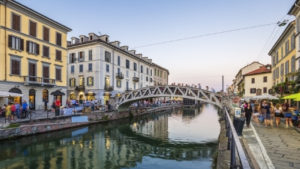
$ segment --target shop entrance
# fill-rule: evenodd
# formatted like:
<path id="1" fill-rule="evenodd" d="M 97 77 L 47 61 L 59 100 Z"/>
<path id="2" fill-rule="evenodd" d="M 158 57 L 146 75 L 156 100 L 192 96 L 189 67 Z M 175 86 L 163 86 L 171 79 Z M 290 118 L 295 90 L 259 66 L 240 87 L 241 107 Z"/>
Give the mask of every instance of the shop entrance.
<path id="1" fill-rule="evenodd" d="M 35 110 L 36 107 L 35 106 L 36 92 L 34 89 L 30 89 L 29 92 L 29 109 L 31 110 Z"/>

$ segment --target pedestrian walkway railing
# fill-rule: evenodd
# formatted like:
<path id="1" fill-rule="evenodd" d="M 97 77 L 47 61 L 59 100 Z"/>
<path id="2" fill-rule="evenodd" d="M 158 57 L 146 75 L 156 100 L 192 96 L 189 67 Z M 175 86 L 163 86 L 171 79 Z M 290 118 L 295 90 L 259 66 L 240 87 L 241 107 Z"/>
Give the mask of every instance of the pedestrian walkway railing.
<path id="1" fill-rule="evenodd" d="M 230 162 L 230 168 L 235 168 L 250 169 L 249 161 L 246 155 L 237 133 L 230 116 L 226 107 L 224 109 L 224 117 L 226 124 L 226 135 L 228 138 L 228 145 L 227 149 L 230 150 L 230 157 L 231 155 Z"/>

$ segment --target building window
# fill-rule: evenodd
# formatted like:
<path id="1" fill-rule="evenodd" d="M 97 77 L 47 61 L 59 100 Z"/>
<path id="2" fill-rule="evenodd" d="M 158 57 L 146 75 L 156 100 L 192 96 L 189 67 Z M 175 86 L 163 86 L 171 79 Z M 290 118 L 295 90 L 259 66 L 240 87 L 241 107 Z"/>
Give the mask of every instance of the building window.
<path id="1" fill-rule="evenodd" d="M 152 69 L 150 69 L 150 76 L 152 76 Z"/>
<path id="2" fill-rule="evenodd" d="M 250 91 L 251 94 L 255 94 L 256 92 L 256 88 L 251 88 Z"/>
<path id="3" fill-rule="evenodd" d="M 71 53 L 69 57 L 69 63 L 75 63 L 76 59 L 76 54 L 75 53 Z"/>
<path id="4" fill-rule="evenodd" d="M 134 65 L 134 71 L 137 71 L 137 63 L 134 63 L 133 67 Z"/>
<path id="5" fill-rule="evenodd" d="M 87 77 L 87 85 L 89 86 L 93 86 L 94 84 L 94 78 L 92 77 Z"/>
<path id="6" fill-rule="evenodd" d="M 48 64 L 44 64 L 43 67 L 43 73 L 42 71 L 43 75 L 43 82 L 48 83 L 49 83 L 49 65 Z"/>
<path id="7" fill-rule="evenodd" d="M 78 57 L 80 58 L 78 58 L 79 62 L 83 62 L 84 60 L 84 52 L 82 51 L 78 53 Z"/>
<path id="8" fill-rule="evenodd" d="M 79 67 L 79 72 L 81 72 L 82 74 L 83 70 L 83 64 L 80 64 Z"/>
<path id="9" fill-rule="evenodd" d="M 146 80 L 148 83 L 148 76 L 146 76 Z"/>
<path id="10" fill-rule="evenodd" d="M 150 78 L 150 82 L 154 81 L 152 80 L 154 79 Z"/>
<path id="11" fill-rule="evenodd" d="M 279 60 L 278 54 L 278 50 L 276 53 L 276 57 L 275 60 L 276 60 L 275 64 L 277 64 Z"/>
<path id="12" fill-rule="evenodd" d="M 121 64 L 121 60 L 119 55 L 118 58 L 117 63 L 119 67 Z"/>
<path id="13" fill-rule="evenodd" d="M 26 49 L 28 53 L 36 55 L 39 55 L 39 45 L 38 44 L 31 41 L 27 41 L 26 44 L 27 42 L 27 48 Z"/>
<path id="14" fill-rule="evenodd" d="M 126 68 L 129 69 L 130 69 L 130 61 L 126 59 Z"/>
<path id="15" fill-rule="evenodd" d="M 60 33 L 56 32 L 56 45 L 61 46 L 62 44 L 62 35 Z"/>
<path id="16" fill-rule="evenodd" d="M 263 93 L 267 93 L 268 89 L 267 91 L 267 87 L 264 87 L 263 89 Z"/>
<path id="17" fill-rule="evenodd" d="M 117 73 L 120 74 L 121 72 L 120 73 L 120 68 L 117 68 Z"/>
<path id="18" fill-rule="evenodd" d="M 45 57 L 49 58 L 49 47 L 47 46 L 43 46 L 43 57 Z"/>
<path id="19" fill-rule="evenodd" d="M 146 74 L 149 75 L 149 68 L 146 68 Z"/>
<path id="20" fill-rule="evenodd" d="M 286 76 L 289 72 L 289 61 L 286 61 L 285 64 L 285 74 Z"/>
<path id="21" fill-rule="evenodd" d="M 267 82 L 267 76 L 264 76 L 263 78 L 263 82 Z"/>
<path id="22" fill-rule="evenodd" d="M 20 15 L 18 15 L 14 13 L 12 13 L 12 29 L 16 31 L 19 31 L 20 33 L 20 25 L 21 27 L 20 23 L 21 25 L 20 19 L 21 19 Z"/>
<path id="23" fill-rule="evenodd" d="M 106 72 L 109 72 L 109 66 L 110 65 L 106 64 Z"/>
<path id="24" fill-rule="evenodd" d="M 84 77 L 83 76 L 79 76 L 79 86 L 84 86 Z"/>
<path id="25" fill-rule="evenodd" d="M 29 35 L 36 37 L 37 27 L 37 23 L 32 21 L 29 21 Z"/>
<path id="26" fill-rule="evenodd" d="M 255 78 L 251 78 L 251 83 L 254 84 L 255 82 Z"/>
<path id="27" fill-rule="evenodd" d="M 58 61 L 62 61 L 62 55 L 61 57 L 62 54 L 60 50 L 56 50 L 56 60 Z"/>
<path id="28" fill-rule="evenodd" d="M 122 80 L 118 79 L 116 81 L 116 86 L 119 88 L 121 88 L 121 81 Z"/>
<path id="29" fill-rule="evenodd" d="M 285 54 L 286 56 L 289 52 L 289 40 L 287 40 L 287 42 L 285 44 Z"/>
<path id="30" fill-rule="evenodd" d="M 88 71 L 91 72 L 92 72 L 92 65 L 93 67 L 92 63 L 89 63 L 88 67 Z"/>
<path id="31" fill-rule="evenodd" d="M 76 79 L 74 78 L 70 78 L 69 83 L 70 88 L 71 87 L 75 87 L 76 85 Z"/>
<path id="32" fill-rule="evenodd" d="M 75 70 L 74 65 L 71 65 L 71 73 L 73 74 Z"/>
<path id="33" fill-rule="evenodd" d="M 295 49 L 295 42 L 296 44 L 295 39 L 295 34 L 293 34 L 291 38 L 291 50 Z"/>
<path id="34" fill-rule="evenodd" d="M 18 37 L 13 36 L 9 35 L 9 42 L 8 44 L 9 48 L 13 49 L 14 50 L 18 50 L 23 51 L 24 49 L 24 40 Z"/>
<path id="35" fill-rule="evenodd" d="M 126 90 L 129 90 L 129 81 L 126 81 Z"/>
<path id="36" fill-rule="evenodd" d="M 284 56 L 283 51 L 283 47 L 281 47 L 281 58 L 285 57 Z"/>
<path id="37" fill-rule="evenodd" d="M 129 72 L 130 71 L 126 70 L 126 75 L 127 79 L 129 76 Z"/>
<path id="38" fill-rule="evenodd" d="M 143 65 L 141 65 L 140 70 L 141 73 L 143 73 Z"/>
<path id="39" fill-rule="evenodd" d="M 93 56 L 92 51 L 93 50 L 89 50 L 89 59 L 91 62 L 92 59 L 92 54 Z"/>
<path id="40" fill-rule="evenodd" d="M 21 58 L 17 57 L 11 57 L 11 66 L 10 64 L 11 68 L 11 74 L 14 75 L 21 75 L 20 71 L 21 69 Z"/>
<path id="41" fill-rule="evenodd" d="M 296 62 L 295 57 L 294 55 L 291 60 L 291 72 L 295 72 L 296 70 L 296 64 L 295 66 Z M 300 66 L 300 65 L 299 64 L 299 66 Z"/>
<path id="42" fill-rule="evenodd" d="M 284 64 L 282 62 L 280 69 L 280 76 L 283 76 L 284 74 Z"/>
<path id="43" fill-rule="evenodd" d="M 106 62 L 110 63 L 111 61 L 111 53 L 107 51 L 105 51 L 105 62 Z"/>
<path id="44" fill-rule="evenodd" d="M 49 32 L 49 28 L 45 27 L 43 27 L 43 40 L 47 41 L 48 43 L 49 41 L 49 35 L 50 37 Z"/>
<path id="45" fill-rule="evenodd" d="M 61 81 L 62 80 L 61 77 L 61 68 L 60 67 L 56 67 L 56 72 L 55 70 L 56 74 L 56 79 L 57 81 Z"/>

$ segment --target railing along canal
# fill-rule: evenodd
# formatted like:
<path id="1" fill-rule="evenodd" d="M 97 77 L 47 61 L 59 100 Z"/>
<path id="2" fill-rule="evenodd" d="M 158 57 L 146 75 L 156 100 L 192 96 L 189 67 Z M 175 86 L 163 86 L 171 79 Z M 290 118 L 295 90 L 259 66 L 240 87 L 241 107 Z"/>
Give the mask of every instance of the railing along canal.
<path id="1" fill-rule="evenodd" d="M 226 107 L 225 109 L 224 107 L 224 113 L 226 125 L 226 135 L 228 138 L 228 145 L 227 149 L 230 150 L 230 157 L 231 155 L 230 162 L 230 167 L 231 169 L 236 168 L 249 169 L 251 168 L 249 164 L 249 162 L 246 155 L 239 138 L 237 134 L 236 130 L 233 124 L 229 114 Z M 237 157 L 239 158 L 237 160 L 236 156 Z M 236 163 L 239 162 L 238 164 Z"/>

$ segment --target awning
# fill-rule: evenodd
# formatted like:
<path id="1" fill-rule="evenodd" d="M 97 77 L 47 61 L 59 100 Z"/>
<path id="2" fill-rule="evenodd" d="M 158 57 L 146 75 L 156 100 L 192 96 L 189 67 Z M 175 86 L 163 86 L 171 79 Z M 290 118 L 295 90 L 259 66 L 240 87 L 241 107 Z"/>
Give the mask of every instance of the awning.
<path id="1" fill-rule="evenodd" d="M 278 100 L 279 98 L 278 97 L 267 94 L 262 94 L 264 95 L 260 95 L 247 98 L 247 99 L 254 100 L 266 100 L 264 99 L 269 100 Z"/>
<path id="2" fill-rule="evenodd" d="M 0 97 L 23 97 L 23 94 L 8 92 L 4 91 L 0 91 Z"/>
<path id="3" fill-rule="evenodd" d="M 57 96 L 61 96 L 66 94 L 60 91 L 61 90 L 57 90 L 53 92 L 52 91 L 51 95 Z"/>
<path id="4" fill-rule="evenodd" d="M 293 99 L 300 98 L 300 93 L 295 93 L 297 94 L 292 94 L 284 97 L 281 99 Z"/>

